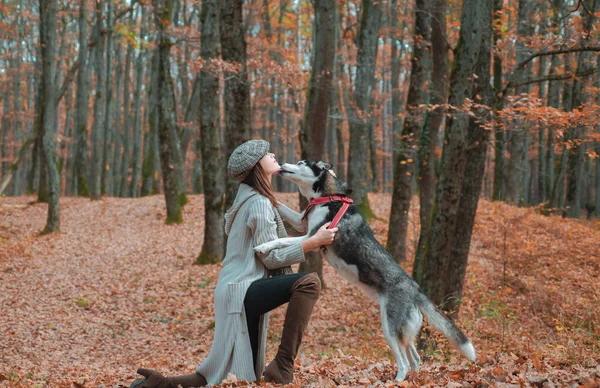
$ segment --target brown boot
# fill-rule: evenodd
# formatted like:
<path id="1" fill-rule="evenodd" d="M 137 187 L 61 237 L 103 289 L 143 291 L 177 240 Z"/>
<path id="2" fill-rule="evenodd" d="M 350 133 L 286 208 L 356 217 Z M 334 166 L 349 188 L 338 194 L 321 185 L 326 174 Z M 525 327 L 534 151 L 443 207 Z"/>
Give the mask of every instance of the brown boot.
<path id="1" fill-rule="evenodd" d="M 203 387 L 207 385 L 207 381 L 204 376 L 198 373 L 194 373 L 185 375 L 166 377 L 159 373 L 159 371 L 140 368 L 137 373 L 145 377 L 143 379 L 134 381 L 129 388 L 177 388 L 182 387 L 186 388 L 197 387 Z"/>
<path id="2" fill-rule="evenodd" d="M 296 357 L 298 349 L 302 340 L 303 334 L 312 313 L 313 308 L 320 294 L 321 284 L 319 279 L 316 273 L 310 273 L 297 280 L 293 285 L 291 291 L 292 295 L 287 310 L 281 340 L 276 357 L 266 368 L 264 374 L 264 378 L 265 382 L 274 382 L 280 384 L 290 384 L 293 380 L 294 361 Z"/>

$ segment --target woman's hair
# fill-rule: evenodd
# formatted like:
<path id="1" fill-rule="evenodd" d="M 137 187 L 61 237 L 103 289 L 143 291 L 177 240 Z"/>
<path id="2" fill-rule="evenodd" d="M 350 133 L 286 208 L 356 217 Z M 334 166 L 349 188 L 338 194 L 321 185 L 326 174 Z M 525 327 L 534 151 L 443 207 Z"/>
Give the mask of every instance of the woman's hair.
<path id="1" fill-rule="evenodd" d="M 270 200 L 270 201 L 275 208 L 279 206 L 276 198 L 271 184 L 265 172 L 260 163 L 256 163 L 248 175 L 243 181 L 243 183 L 247 184 L 253 188 L 257 192 L 265 197 Z"/>

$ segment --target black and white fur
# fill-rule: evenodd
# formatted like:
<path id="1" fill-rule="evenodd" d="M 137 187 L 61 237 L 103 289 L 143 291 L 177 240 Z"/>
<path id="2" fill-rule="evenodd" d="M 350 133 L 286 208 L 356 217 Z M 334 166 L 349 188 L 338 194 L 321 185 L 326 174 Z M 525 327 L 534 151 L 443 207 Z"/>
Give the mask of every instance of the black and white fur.
<path id="1" fill-rule="evenodd" d="M 414 343 L 423 321 L 423 314 L 427 317 L 429 323 L 444 334 L 453 346 L 457 347 L 470 361 L 475 361 L 476 355 L 473 345 L 463 332 L 438 310 L 431 300 L 423 293 L 415 281 L 395 262 L 393 258 L 376 240 L 371 229 L 355 205 L 351 205 L 338 224 L 339 229 L 332 244 L 328 246 L 324 254 L 328 262 L 346 279 L 379 303 L 383 333 L 395 357 L 398 370 L 396 380 L 403 381 L 410 367 L 417 372 L 421 361 Z M 280 174 L 285 178 L 297 184 L 301 193 L 309 200 L 318 197 L 326 197 L 332 195 L 350 195 L 347 184 L 336 177 L 329 163 L 309 161 L 300 161 L 296 165 L 283 164 Z M 253 248 L 256 252 L 265 253 L 273 249 L 292 245 L 310 237 L 325 223 L 332 221 L 342 204 L 337 201 L 314 206 L 308 215 L 308 232 L 305 236 L 284 238 L 265 243 Z M 294 212 L 285 216 L 295 218 L 291 223 L 301 225 L 300 215 Z"/>

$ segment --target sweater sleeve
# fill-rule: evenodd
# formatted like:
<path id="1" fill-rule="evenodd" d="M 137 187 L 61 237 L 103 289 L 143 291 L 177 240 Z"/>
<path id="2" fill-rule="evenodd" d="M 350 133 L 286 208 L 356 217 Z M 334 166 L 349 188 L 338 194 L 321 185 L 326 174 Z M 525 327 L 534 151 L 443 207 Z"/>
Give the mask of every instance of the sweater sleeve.
<path id="1" fill-rule="evenodd" d="M 253 246 L 257 246 L 264 243 L 274 240 L 278 238 L 277 229 L 273 208 L 268 200 L 262 198 L 254 201 L 250 205 L 248 221 L 248 227 L 252 230 Z M 283 248 L 274 249 L 265 254 L 256 254 L 268 269 L 276 269 L 305 261 L 305 258 L 301 243 L 297 243 L 287 247 Z"/>

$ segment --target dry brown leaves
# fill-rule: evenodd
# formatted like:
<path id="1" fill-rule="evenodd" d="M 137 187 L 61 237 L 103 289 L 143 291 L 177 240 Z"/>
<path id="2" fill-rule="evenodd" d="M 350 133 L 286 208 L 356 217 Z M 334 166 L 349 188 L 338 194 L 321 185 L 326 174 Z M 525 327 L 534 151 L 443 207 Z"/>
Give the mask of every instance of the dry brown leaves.
<path id="1" fill-rule="evenodd" d="M 34 197 L 0 198 L 0 387 L 126 387 L 132 382 L 137 366 L 156 368 L 166 374 L 189 373 L 206 355 L 212 343 L 212 295 L 221 265 L 199 266 L 193 264 L 203 242 L 203 196 L 191 196 L 184 212 L 185 224 L 165 226 L 164 198 L 156 196 L 139 199 L 106 198 L 96 202 L 74 198 L 62 198 L 62 233 L 38 236 L 45 223 L 46 205 L 31 203 Z M 479 362 L 470 364 L 443 342 L 421 354 L 426 360 L 418 373 L 410 372 L 402 386 L 598 386 L 600 379 L 600 315 L 596 302 L 600 297 L 600 224 L 538 215 L 531 209 L 518 209 L 499 203 L 481 201 L 473 238 L 459 326 L 470 336 L 478 352 Z M 378 307 L 325 265 L 326 288 L 317 306 L 296 363 L 295 385 L 319 387 L 340 386 L 394 386 L 395 366 L 381 332 Z M 284 307 L 273 312 L 268 340 L 268 359 L 274 355 L 282 327 Z M 386 220 L 390 210 L 390 195 L 371 195 L 370 202 L 376 214 Z M 419 231 L 415 202 L 409 223 L 409 258 Z M 379 241 L 385 242 L 388 221 L 373 220 L 371 224 Z M 282 201 L 297 207 L 297 194 L 280 194 Z M 248 386 L 233 377 L 222 386 Z M 402 266 L 410 272 L 410 262 Z"/>

